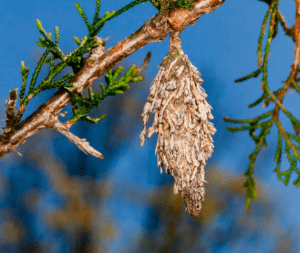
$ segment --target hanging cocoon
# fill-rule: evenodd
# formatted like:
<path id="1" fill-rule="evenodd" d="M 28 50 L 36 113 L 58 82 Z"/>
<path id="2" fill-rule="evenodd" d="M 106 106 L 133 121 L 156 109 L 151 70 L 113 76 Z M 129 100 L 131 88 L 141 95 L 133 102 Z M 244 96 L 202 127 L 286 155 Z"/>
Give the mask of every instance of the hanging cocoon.
<path id="1" fill-rule="evenodd" d="M 175 180 L 174 187 L 174 194 L 180 193 L 184 200 L 188 211 L 194 219 L 198 217 L 202 206 L 201 203 L 204 199 L 205 192 L 204 185 L 205 181 L 204 177 L 205 173 L 204 168 L 209 157 L 210 157 L 214 147 L 212 137 L 216 130 L 213 125 L 208 119 L 213 119 L 211 112 L 212 108 L 205 99 L 207 96 L 201 85 L 203 81 L 200 77 L 200 73 L 183 52 L 181 48 L 181 43 L 178 34 L 170 35 L 170 47 L 167 56 L 163 59 L 163 63 L 159 66 L 159 70 L 157 75 L 153 82 L 147 102 L 142 113 L 143 125 L 142 132 L 140 136 L 142 147 L 145 140 L 146 132 L 148 132 L 147 140 L 156 132 L 158 137 L 155 153 L 157 153 L 157 164 L 162 174 L 164 165 L 166 173 L 171 173 Z M 152 111 L 154 112 L 154 121 L 152 126 L 146 129 L 146 124 Z"/>

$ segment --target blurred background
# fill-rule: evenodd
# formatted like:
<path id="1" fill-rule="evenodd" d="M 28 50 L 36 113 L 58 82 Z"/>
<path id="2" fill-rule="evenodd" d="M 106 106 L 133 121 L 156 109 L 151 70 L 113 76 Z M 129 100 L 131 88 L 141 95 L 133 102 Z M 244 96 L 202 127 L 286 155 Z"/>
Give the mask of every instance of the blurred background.
<path id="1" fill-rule="evenodd" d="M 58 132 L 51 130 L 42 130 L 16 149 L 24 156 L 19 156 L 16 152 L 10 153 L 0 159 L 0 252 L 185 252 L 300 252 L 299 236 L 300 222 L 300 192 L 291 182 L 297 177 L 293 174 L 288 187 L 278 180 L 273 170 L 276 165 L 274 161 L 277 139 L 277 130 L 273 127 L 267 139 L 268 146 L 261 151 L 255 165 L 255 175 L 258 192 L 258 200 L 251 203 L 249 211 L 245 212 L 244 174 L 249 164 L 247 156 L 251 154 L 255 146 L 247 132 L 231 133 L 226 130 L 225 116 L 236 119 L 244 119 L 261 114 L 269 109 L 258 106 L 250 110 L 247 106 L 261 95 L 261 77 L 242 83 L 234 83 L 235 80 L 257 69 L 257 43 L 262 21 L 268 7 L 265 3 L 254 0 L 230 0 L 210 15 L 204 15 L 192 26 L 187 27 L 181 34 L 183 50 L 201 73 L 204 80 L 203 87 L 208 95 L 207 101 L 213 107 L 214 123 L 217 130 L 214 139 L 215 150 L 206 167 L 206 196 L 200 218 L 194 221 L 186 211 L 180 195 L 173 195 L 173 178 L 165 173 L 161 174 L 156 164 L 155 147 L 157 138 L 156 134 L 141 147 L 139 137 L 142 127 L 141 113 L 146 102 L 151 84 L 157 73 L 158 67 L 168 50 L 168 36 L 163 42 L 149 44 L 121 62 L 125 72 L 132 64 L 141 66 L 148 51 L 153 52 L 142 82 L 130 84 L 130 89 L 121 95 L 105 99 L 98 108 L 91 113 L 92 118 L 104 113 L 108 116 L 97 124 L 79 122 L 71 128 L 72 133 L 86 139 L 106 157 L 102 161 L 85 154 Z M 38 18 L 46 31 L 54 34 L 54 27 L 58 25 L 60 32 L 60 47 L 65 54 L 75 49 L 74 35 L 81 38 L 87 34 L 85 25 L 74 5 L 74 0 L 54 0 L 8 1 L 0 0 L 0 61 L 0 118 L 5 119 L 5 102 L 11 89 L 21 87 L 20 61 L 24 59 L 26 67 L 30 67 L 29 80 L 43 51 L 36 43 L 40 35 L 35 23 Z M 120 16 L 108 22 L 98 36 L 104 38 L 110 37 L 105 48 L 111 47 L 134 32 L 158 12 L 149 2 L 134 7 Z M 269 63 L 269 83 L 271 90 L 276 90 L 288 76 L 293 61 L 294 45 L 279 26 L 278 34 L 272 45 Z M 293 25 L 295 8 L 293 0 L 280 1 L 279 7 L 289 26 Z M 47 91 L 31 100 L 23 117 L 25 118 L 57 91 Z M 107 11 L 118 10 L 131 1 L 125 0 L 102 0 L 100 17 Z M 295 91 L 287 95 L 284 105 L 299 119 L 299 98 Z M 95 0 L 81 1 L 80 5 L 91 20 L 95 9 Z M 287 130 L 292 131 L 291 125 L 287 119 L 281 118 Z M 285 156 L 280 170 L 287 170 L 289 165 Z M 47 67 L 41 71 L 38 83 L 47 75 Z M 93 84 L 93 89 L 97 91 L 99 82 L 105 83 L 102 77 Z M 72 115 L 68 105 L 66 119 Z M 152 124 L 152 117 L 148 125 Z"/>

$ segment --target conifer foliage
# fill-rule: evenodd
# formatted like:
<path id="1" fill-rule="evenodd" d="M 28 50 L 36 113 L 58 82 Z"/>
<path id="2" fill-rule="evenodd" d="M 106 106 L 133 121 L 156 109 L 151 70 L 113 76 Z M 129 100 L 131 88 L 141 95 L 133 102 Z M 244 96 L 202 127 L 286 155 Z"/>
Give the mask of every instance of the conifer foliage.
<path id="1" fill-rule="evenodd" d="M 148 131 L 148 140 L 155 132 L 159 135 L 156 148 L 158 166 L 162 172 L 163 168 L 174 177 L 174 193 L 179 192 L 185 201 L 187 209 L 194 218 L 198 216 L 201 209 L 201 203 L 204 199 L 204 167 L 214 148 L 212 135 L 217 131 L 208 119 L 213 119 L 210 106 L 205 99 L 207 95 L 201 85 L 203 81 L 198 70 L 183 52 L 179 35 L 188 25 L 194 25 L 198 18 L 215 10 L 223 4 L 226 0 L 135 0 L 117 11 L 106 12 L 103 16 L 99 17 L 101 0 L 96 0 L 95 12 L 91 22 L 78 2 L 74 4 L 87 27 L 87 35 L 80 39 L 74 36 L 74 41 L 79 47 L 66 55 L 59 46 L 60 36 L 58 26 L 54 30 L 54 37 L 44 29 L 40 20 L 35 21 L 41 36 L 37 45 L 46 48 L 29 80 L 29 68 L 21 61 L 22 84 L 18 95 L 18 89 L 11 90 L 6 105 L 6 115 L 4 131 L 0 136 L 0 157 L 12 151 L 41 129 L 56 129 L 83 151 L 101 159 L 105 158 L 100 152 L 91 147 L 87 141 L 76 136 L 70 132 L 70 127 L 80 120 L 96 123 L 105 118 L 105 113 L 93 119 L 88 114 L 108 96 L 119 96 L 129 89 L 129 83 L 143 80 L 141 73 L 147 66 L 151 55 L 150 51 L 146 56 L 142 68 L 132 65 L 122 77 L 123 66 L 113 69 L 115 65 L 134 52 L 152 42 L 161 42 L 170 34 L 169 52 L 160 65 L 142 114 L 143 126 L 141 136 L 141 144 L 143 145 Z M 294 172 L 298 177 L 292 182 L 296 187 L 300 187 L 300 171 L 296 164 L 300 161 L 300 122 L 282 103 L 289 90 L 300 93 L 299 83 L 300 29 L 300 0 L 295 0 L 296 11 L 294 27 L 289 28 L 279 9 L 279 0 L 261 0 L 269 5 L 262 23 L 258 41 L 258 69 L 235 81 L 240 82 L 262 75 L 261 89 L 263 95 L 248 106 L 251 108 L 262 103 L 264 107 L 275 105 L 270 110 L 254 118 L 237 120 L 224 117 L 225 121 L 236 124 L 243 124 L 239 127 L 227 127 L 232 132 L 248 130 L 256 146 L 249 158 L 249 167 L 246 173 L 247 179 L 244 186 L 247 190 L 246 210 L 252 199 L 256 199 L 256 184 L 254 178 L 254 167 L 255 161 L 263 146 L 267 146 L 266 137 L 274 124 L 278 130 L 278 142 L 275 157 L 276 166 L 274 170 L 286 186 Z M 159 11 L 134 33 L 108 50 L 104 48 L 107 40 L 97 36 L 108 21 L 139 4 L 148 2 Z M 272 41 L 277 37 L 279 24 L 295 44 L 294 61 L 289 76 L 280 89 L 272 92 L 268 85 L 268 73 L 267 69 Z M 23 118 L 24 111 L 32 98 L 49 89 L 59 89 L 54 95 L 27 118 Z M 73 115 L 63 123 L 57 116 L 67 116 L 60 111 L 71 102 Z M 285 131 L 279 115 L 280 111 L 289 119 L 293 127 L 294 132 Z M 290 168 L 284 172 L 280 170 L 283 150 L 290 164 Z M 100 90 L 94 92 L 90 86 L 105 73 L 105 84 L 99 83 Z M 39 85 L 37 81 L 43 65 L 49 68 L 48 74 Z M 147 131 L 146 124 L 152 111 L 155 115 L 153 124 Z M 72 72 L 58 78 L 58 73 L 71 66 Z M 266 27 L 268 31 L 266 44 L 263 53 L 263 43 Z M 83 96 L 82 91 L 88 87 L 88 96 Z M 20 106 L 17 108 L 18 99 Z"/>

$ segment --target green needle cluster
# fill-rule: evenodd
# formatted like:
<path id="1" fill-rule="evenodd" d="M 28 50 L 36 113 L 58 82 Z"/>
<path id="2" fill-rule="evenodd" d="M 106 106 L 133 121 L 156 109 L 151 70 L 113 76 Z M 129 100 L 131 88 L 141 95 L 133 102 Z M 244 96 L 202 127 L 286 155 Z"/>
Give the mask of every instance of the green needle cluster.
<path id="1" fill-rule="evenodd" d="M 84 120 L 88 121 L 92 123 L 96 123 L 105 118 L 106 115 L 104 114 L 97 118 L 93 119 L 86 115 L 95 107 L 100 107 L 99 102 L 103 100 L 106 96 L 114 96 L 120 94 L 129 89 L 128 83 L 142 81 L 144 76 L 139 76 L 138 66 L 132 65 L 123 77 L 120 77 L 117 81 L 117 77 L 121 74 L 123 70 L 123 66 L 118 66 L 117 70 L 108 70 L 106 76 L 105 74 L 106 88 L 102 83 L 98 84 L 101 90 L 93 93 L 91 87 L 88 87 L 89 97 L 84 96 L 81 94 L 77 94 L 67 89 L 66 90 L 71 94 L 74 99 L 71 104 L 71 107 L 73 111 L 73 116 L 70 121 L 73 125 L 79 120 L 85 121 Z"/>
<path id="2" fill-rule="evenodd" d="M 300 95 L 300 89 L 293 79 L 292 75 L 288 78 L 283 87 L 273 92 L 268 88 L 267 69 L 271 44 L 277 33 L 278 19 L 279 12 L 278 9 L 278 4 L 279 0 L 274 0 L 270 1 L 263 1 L 268 3 L 269 7 L 262 23 L 261 30 L 258 42 L 258 69 L 251 73 L 235 81 L 236 82 L 241 82 L 254 77 L 256 78 L 262 73 L 262 85 L 261 87 L 263 91 L 262 96 L 248 106 L 251 108 L 263 102 L 264 107 L 268 107 L 271 102 L 275 104 L 274 109 L 271 110 L 257 117 L 251 119 L 241 120 L 230 119 L 226 117 L 223 119 L 227 122 L 238 124 L 243 124 L 239 127 L 226 127 L 230 132 L 248 131 L 256 146 L 249 158 L 250 162 L 248 169 L 245 174 L 248 177 L 244 185 L 247 190 L 246 209 L 248 209 L 251 200 L 257 198 L 256 193 L 256 186 L 253 175 L 254 171 L 254 165 L 258 154 L 263 146 L 267 146 L 266 137 L 274 123 L 278 130 L 278 134 L 277 147 L 275 157 L 276 166 L 274 170 L 277 174 L 279 180 L 281 180 L 286 186 L 289 182 L 292 172 L 296 173 L 298 177 L 293 183 L 296 187 L 300 187 L 300 171 L 297 167 L 297 161 L 300 161 L 300 156 L 299 152 L 300 148 L 300 137 L 296 135 L 300 134 L 300 122 L 281 104 L 290 84 Z M 288 119 L 291 121 L 295 134 L 288 133 L 283 127 L 279 119 L 279 113 L 280 109 Z M 287 157 L 291 167 L 287 170 L 282 172 L 280 171 L 283 149 L 283 139 L 285 143 L 285 151 L 284 153 Z M 264 56 L 262 51 L 265 34 L 266 25 L 268 20 L 270 20 L 268 29 L 267 42 L 264 51 Z"/>
<path id="3" fill-rule="evenodd" d="M 78 2 L 74 4 L 87 27 L 88 35 L 80 39 L 75 36 L 74 40 L 78 47 L 78 48 L 68 54 L 65 55 L 59 47 L 59 30 L 56 26 L 54 30 L 56 36 L 53 42 L 51 38 L 51 33 L 47 33 L 43 28 L 41 23 L 38 19 L 36 22 L 38 29 L 42 36 L 39 38 L 39 42 L 35 43 L 39 46 L 46 48 L 35 69 L 30 82 L 27 95 L 25 95 L 26 91 L 26 86 L 30 69 L 25 67 L 25 63 L 21 60 L 22 87 L 19 94 L 20 104 L 20 109 L 16 116 L 15 124 L 19 123 L 25 110 L 25 108 L 31 99 L 42 91 L 55 88 L 61 89 L 75 86 L 69 82 L 74 76 L 84 66 L 84 55 L 89 52 L 94 48 L 99 46 L 101 42 L 97 42 L 96 36 L 104 26 L 107 21 L 116 17 L 131 8 L 140 3 L 146 2 L 149 0 L 136 0 L 128 4 L 116 12 L 117 11 L 106 12 L 104 16 L 100 17 L 99 16 L 101 0 L 96 0 L 96 7 L 92 23 L 88 19 L 85 13 L 82 9 Z M 84 105 L 83 101 L 80 94 L 70 93 L 74 97 L 75 101 L 80 102 L 80 113 L 76 112 L 76 117 L 73 115 L 73 120 L 81 115 L 79 119 L 90 119 L 83 116 L 95 105 L 106 96 L 117 94 L 119 94 L 124 91 L 124 83 L 127 83 L 131 81 L 139 81 L 143 77 L 134 77 L 130 74 L 126 74 L 123 80 L 119 80 L 117 84 L 111 84 L 116 80 L 109 79 L 110 82 L 105 91 L 100 97 L 103 98 L 99 100 L 96 92 L 93 97 L 90 97 L 89 106 Z M 36 86 L 37 79 L 44 64 L 48 64 L 49 72 L 40 85 Z M 74 73 L 69 73 L 57 80 L 53 79 L 66 67 L 71 67 Z M 59 59 L 59 63 L 55 64 L 55 59 Z"/>

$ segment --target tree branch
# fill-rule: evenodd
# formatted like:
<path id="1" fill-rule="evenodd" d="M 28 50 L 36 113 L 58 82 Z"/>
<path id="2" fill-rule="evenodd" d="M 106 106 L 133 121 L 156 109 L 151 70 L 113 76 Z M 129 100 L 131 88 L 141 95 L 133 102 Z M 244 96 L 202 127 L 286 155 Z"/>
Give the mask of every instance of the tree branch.
<path id="1" fill-rule="evenodd" d="M 163 9 L 153 17 L 146 21 L 144 25 L 131 35 L 108 50 L 104 52 L 104 46 L 101 45 L 93 50 L 87 58 L 84 65 L 81 69 L 69 82 L 75 84 L 74 88 L 68 88 L 73 92 L 81 93 L 85 87 L 92 84 L 95 80 L 99 78 L 108 70 L 137 50 L 152 42 L 160 42 L 165 39 L 169 32 L 177 32 L 181 33 L 188 25 L 193 25 L 200 16 L 207 14 L 215 10 L 223 4 L 226 0 L 201 0 L 190 4 L 195 7 L 191 10 L 178 7 L 170 9 Z M 31 136 L 43 128 L 62 130 L 60 129 L 61 124 L 58 119 L 58 114 L 66 105 L 72 101 L 71 95 L 65 91 L 59 90 L 47 102 L 43 104 L 33 113 L 9 132 L 0 135 L 0 157 L 11 151 L 15 150 L 17 146 L 24 143 Z M 100 37 L 98 40 L 104 41 Z M 100 157 L 99 153 L 95 157 Z"/>

